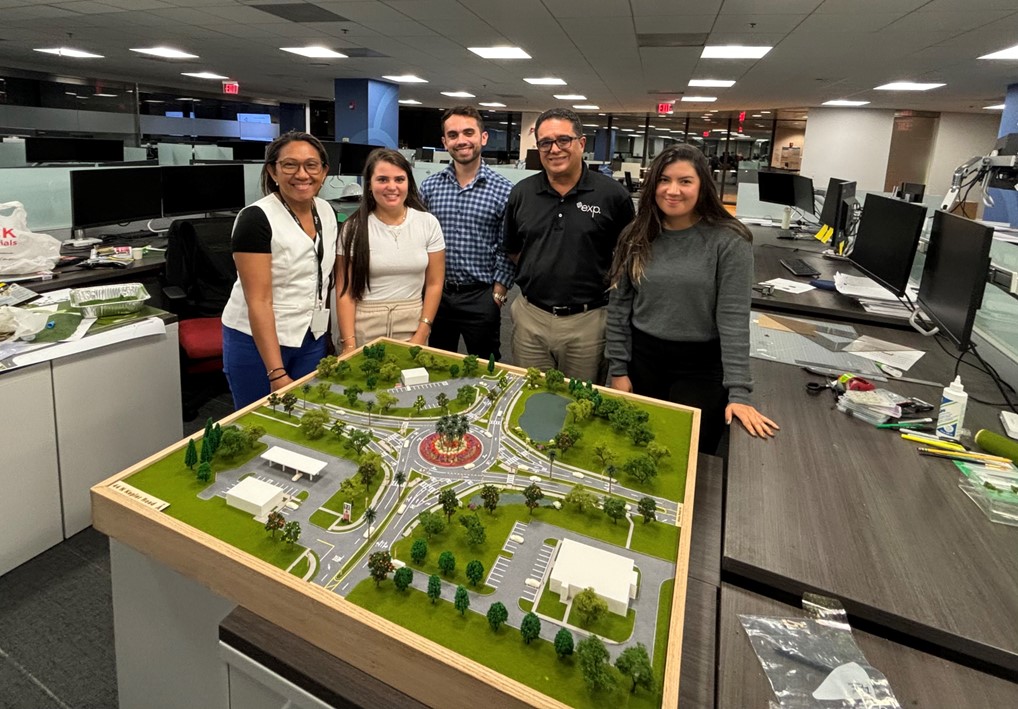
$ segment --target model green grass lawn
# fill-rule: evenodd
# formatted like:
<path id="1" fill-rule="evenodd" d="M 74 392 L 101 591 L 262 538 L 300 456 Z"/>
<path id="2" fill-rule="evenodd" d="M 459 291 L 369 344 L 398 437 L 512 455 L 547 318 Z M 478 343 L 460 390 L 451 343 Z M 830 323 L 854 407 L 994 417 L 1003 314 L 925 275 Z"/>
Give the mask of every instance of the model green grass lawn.
<path id="1" fill-rule="evenodd" d="M 605 612 L 599 619 L 588 625 L 582 622 L 580 615 L 574 607 L 570 612 L 568 623 L 597 635 L 602 638 L 622 643 L 628 640 L 632 634 L 636 615 L 635 610 L 629 609 L 626 618 L 610 611 Z"/>
<path id="2" fill-rule="evenodd" d="M 566 451 L 559 451 L 555 462 L 574 466 L 600 474 L 602 469 L 594 456 L 594 450 L 599 442 L 606 442 L 618 456 L 618 481 L 628 488 L 657 495 L 673 501 L 684 500 L 686 466 L 689 454 L 689 441 L 693 415 L 687 411 L 633 401 L 634 406 L 650 414 L 649 427 L 655 435 L 654 441 L 668 448 L 670 454 L 659 461 L 657 477 L 645 482 L 639 482 L 625 473 L 621 468 L 629 458 L 645 454 L 647 447 L 634 445 L 626 433 L 615 433 L 608 421 L 595 417 L 576 423 L 569 414 L 565 415 L 562 426 L 575 425 L 583 435 L 577 443 Z M 524 390 L 516 401 L 509 418 L 511 429 L 516 427 L 530 400 L 535 394 L 547 392 L 544 388 Z M 567 393 L 559 392 L 559 396 L 571 401 Z"/>
<path id="3" fill-rule="evenodd" d="M 536 606 L 536 612 L 558 620 L 564 620 L 567 606 L 560 601 L 560 597 L 545 586 Z"/>
<path id="4" fill-rule="evenodd" d="M 355 486 L 353 491 L 349 493 L 339 490 L 331 496 L 325 504 L 309 518 L 312 523 L 327 529 L 336 519 L 331 519 L 326 524 L 327 518 L 337 518 L 342 514 L 344 502 L 351 503 L 351 523 L 355 522 L 363 515 L 365 508 L 365 498 L 370 503 L 385 480 L 385 475 L 376 475 L 368 489 L 361 484 L 359 475 L 355 473 L 352 478 Z"/>
<path id="5" fill-rule="evenodd" d="M 639 690 L 634 694 L 629 693 L 630 682 L 619 676 L 615 691 L 592 695 L 586 690 L 575 656 L 559 661 L 552 643 L 539 639 L 525 645 L 517 628 L 503 625 L 498 632 L 492 632 L 484 616 L 489 604 L 471 597 L 471 609 L 461 616 L 451 603 L 444 599 L 432 604 L 426 594 L 413 589 L 401 593 L 395 590 L 391 580 L 386 580 L 377 589 L 372 579 L 364 579 L 347 596 L 348 600 L 460 654 L 470 658 L 568 705 L 582 709 L 602 709 L 610 705 L 614 709 L 660 709 L 660 694 Z M 573 635 L 577 643 L 582 638 Z"/>
<path id="6" fill-rule="evenodd" d="M 652 664 L 656 681 L 660 685 L 664 676 L 665 665 L 670 628 L 671 604 L 674 591 L 674 579 L 667 579 L 660 585 L 655 638 L 655 645 L 652 660 Z"/>
<path id="7" fill-rule="evenodd" d="M 201 500 L 196 496 L 215 480 L 203 484 L 197 481 L 194 473 L 183 464 L 184 453 L 183 449 L 172 452 L 169 456 L 128 477 L 125 482 L 171 504 L 163 511 L 167 515 L 190 525 L 275 566 L 285 569 L 303 552 L 304 547 L 281 542 L 278 531 L 274 540 L 261 524 L 255 521 L 251 514 L 228 506 L 222 497 L 215 497 L 210 500 Z M 238 467 L 263 452 L 267 446 L 259 442 L 249 454 L 227 461 L 213 460 L 213 471 L 220 472 Z"/>
<path id="8" fill-rule="evenodd" d="M 299 578 L 303 578 L 305 574 L 309 571 L 311 559 L 306 555 L 298 561 L 294 567 L 289 570 L 291 574 Z"/>
<path id="9" fill-rule="evenodd" d="M 634 528 L 630 548 L 635 551 L 666 560 L 674 563 L 677 559 L 679 539 L 681 532 L 680 528 L 673 525 L 658 521 L 643 523 L 643 516 L 636 513 L 633 517 Z"/>

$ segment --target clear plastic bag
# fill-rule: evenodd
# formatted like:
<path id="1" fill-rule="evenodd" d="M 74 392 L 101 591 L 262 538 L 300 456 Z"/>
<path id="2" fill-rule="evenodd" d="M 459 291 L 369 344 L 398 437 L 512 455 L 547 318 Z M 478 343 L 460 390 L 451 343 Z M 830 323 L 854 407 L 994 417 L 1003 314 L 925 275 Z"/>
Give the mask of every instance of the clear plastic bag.
<path id="1" fill-rule="evenodd" d="M 27 212 L 20 201 L 0 203 L 0 275 L 18 275 L 50 270 L 55 266 L 60 256 L 60 241 L 51 236 L 32 232 L 27 225 Z"/>

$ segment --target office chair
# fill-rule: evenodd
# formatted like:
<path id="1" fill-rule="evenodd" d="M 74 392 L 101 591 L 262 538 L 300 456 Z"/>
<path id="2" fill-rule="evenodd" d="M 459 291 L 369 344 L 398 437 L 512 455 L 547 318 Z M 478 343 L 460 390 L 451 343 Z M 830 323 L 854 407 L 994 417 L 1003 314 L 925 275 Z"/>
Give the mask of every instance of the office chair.
<path id="1" fill-rule="evenodd" d="M 232 254 L 231 237 L 234 217 L 217 218 L 176 220 L 169 226 L 163 291 L 168 308 L 180 317 L 179 330 L 182 407 L 185 421 L 193 419 L 202 405 L 209 399 L 226 390 L 225 378 L 222 373 L 222 314 L 237 276 Z"/>

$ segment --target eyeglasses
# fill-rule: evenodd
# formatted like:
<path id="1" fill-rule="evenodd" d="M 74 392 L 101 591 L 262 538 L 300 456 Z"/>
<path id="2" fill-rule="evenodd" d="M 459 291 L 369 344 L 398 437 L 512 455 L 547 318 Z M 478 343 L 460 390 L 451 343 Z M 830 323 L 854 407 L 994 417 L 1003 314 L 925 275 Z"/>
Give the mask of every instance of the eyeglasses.
<path id="1" fill-rule="evenodd" d="M 297 173 L 302 166 L 308 175 L 317 175 L 323 170 L 323 163 L 318 160 L 308 160 L 302 163 L 294 160 L 284 160 L 276 162 L 282 173 L 290 175 Z"/>
<path id="2" fill-rule="evenodd" d="M 581 139 L 580 137 L 574 136 L 561 136 L 554 139 L 544 139 L 537 142 L 537 148 L 542 152 L 549 153 L 553 145 L 557 146 L 561 150 L 565 150 L 569 148 L 573 141 Z"/>

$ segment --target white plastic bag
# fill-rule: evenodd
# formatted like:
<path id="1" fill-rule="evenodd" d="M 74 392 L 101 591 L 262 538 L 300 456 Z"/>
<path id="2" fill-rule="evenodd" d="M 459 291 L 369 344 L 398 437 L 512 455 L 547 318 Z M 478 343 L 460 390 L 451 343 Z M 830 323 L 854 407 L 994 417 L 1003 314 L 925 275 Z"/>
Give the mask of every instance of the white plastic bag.
<path id="1" fill-rule="evenodd" d="M 0 203 L 0 275 L 9 275 L 33 273 L 52 269 L 60 258 L 60 241 L 50 235 L 34 233 L 27 226 L 27 213 L 22 203 L 16 201 Z"/>

